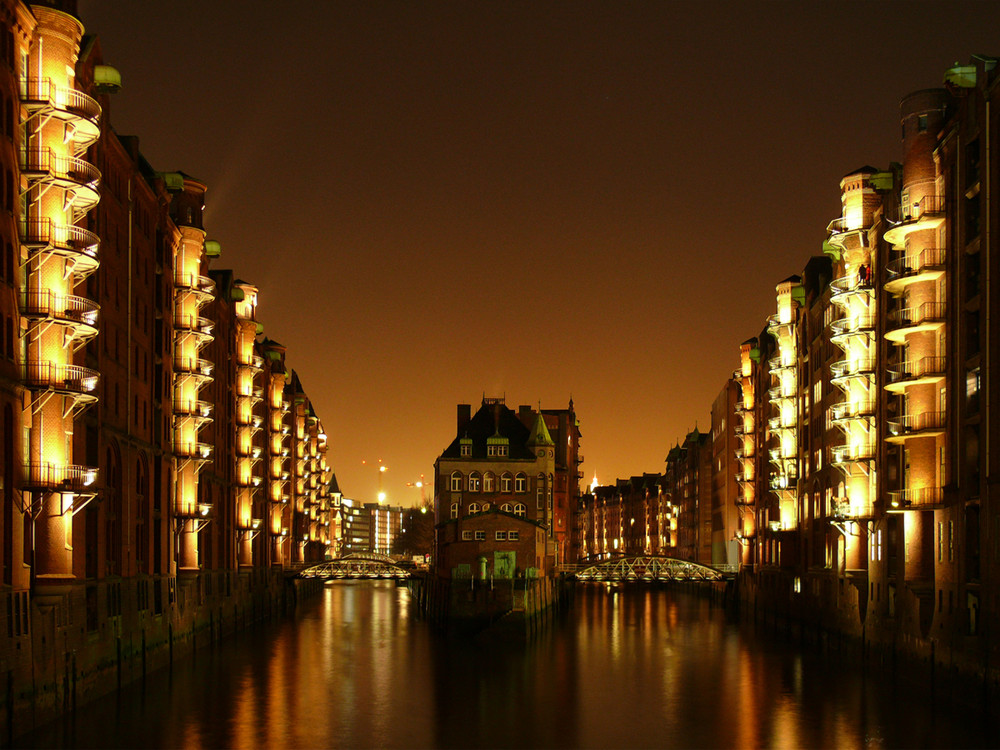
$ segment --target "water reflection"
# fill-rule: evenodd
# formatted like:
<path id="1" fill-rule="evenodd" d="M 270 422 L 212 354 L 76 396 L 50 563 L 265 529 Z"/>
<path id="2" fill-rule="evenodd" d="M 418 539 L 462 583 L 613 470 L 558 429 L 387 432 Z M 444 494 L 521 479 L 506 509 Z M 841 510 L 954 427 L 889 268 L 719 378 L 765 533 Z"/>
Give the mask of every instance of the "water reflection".
<path id="1" fill-rule="evenodd" d="M 214 650 L 200 652 L 115 698 L 92 704 L 64 722 L 21 741 L 27 746 L 233 748 L 268 747 L 739 747 L 957 747 L 993 744 L 977 714 L 935 709 L 865 677 L 864 673 L 773 636 L 735 625 L 707 601 L 679 593 L 641 586 L 580 586 L 573 609 L 564 620 L 531 639 L 496 637 L 459 641 L 442 639 L 409 610 L 408 593 L 389 582 L 347 582 L 326 586 L 321 596 L 304 604 L 295 618 L 244 634 Z"/>

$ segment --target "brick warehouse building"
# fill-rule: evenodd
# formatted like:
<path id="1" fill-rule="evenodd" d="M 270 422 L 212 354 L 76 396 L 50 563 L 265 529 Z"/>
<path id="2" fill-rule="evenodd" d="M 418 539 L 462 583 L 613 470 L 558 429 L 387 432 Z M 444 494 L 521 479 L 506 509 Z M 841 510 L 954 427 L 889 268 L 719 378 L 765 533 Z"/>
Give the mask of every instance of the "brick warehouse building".
<path id="1" fill-rule="evenodd" d="M 207 186 L 187 174 L 157 172 L 142 158 L 136 138 L 119 136 L 109 124 L 110 97 L 120 84 L 118 72 L 104 63 L 98 39 L 84 36 L 72 1 L 43 6 L 0 0 L 0 206 L 0 383 L 3 595 L 0 601 L 8 631 L 0 646 L 7 733 L 136 678 L 194 644 L 203 629 L 216 636 L 266 611 L 282 592 L 282 568 L 324 558 L 331 545 L 326 434 L 281 347 L 259 337 L 256 287 L 210 267 L 221 252 L 201 222 Z"/>
<path id="2" fill-rule="evenodd" d="M 500 578 L 528 574 L 551 575 L 569 556 L 572 521 L 579 495 L 579 430 L 572 402 L 566 410 L 535 410 L 523 405 L 515 412 L 507 407 L 503 398 L 485 398 L 474 416 L 468 404 L 458 405 L 456 437 L 435 462 L 435 567 L 440 577 L 463 577 L 484 572 Z"/>

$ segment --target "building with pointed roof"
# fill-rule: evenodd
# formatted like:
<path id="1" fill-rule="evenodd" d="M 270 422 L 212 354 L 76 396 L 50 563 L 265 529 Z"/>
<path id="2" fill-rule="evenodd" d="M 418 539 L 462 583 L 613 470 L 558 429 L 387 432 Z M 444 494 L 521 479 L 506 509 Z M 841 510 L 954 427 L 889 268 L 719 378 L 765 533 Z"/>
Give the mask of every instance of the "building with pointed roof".
<path id="1" fill-rule="evenodd" d="M 520 405 L 517 413 L 506 406 L 504 398 L 485 398 L 474 416 L 468 403 L 458 405 L 456 436 L 435 462 L 436 571 L 442 577 L 549 575 L 570 555 L 570 511 L 579 497 L 579 429 L 573 409 L 543 411 Z"/>

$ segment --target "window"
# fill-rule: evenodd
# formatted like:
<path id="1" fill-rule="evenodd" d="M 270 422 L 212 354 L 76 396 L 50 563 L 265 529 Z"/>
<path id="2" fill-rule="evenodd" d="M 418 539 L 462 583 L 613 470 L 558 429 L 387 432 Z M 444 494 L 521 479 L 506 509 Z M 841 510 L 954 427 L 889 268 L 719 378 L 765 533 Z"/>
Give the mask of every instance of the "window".
<path id="1" fill-rule="evenodd" d="M 546 491 L 545 486 L 545 475 L 539 474 L 536 480 L 536 508 L 543 509 L 545 506 Z"/>
<path id="2" fill-rule="evenodd" d="M 524 517 L 526 512 L 525 505 L 519 503 L 514 506 L 514 516 Z"/>
<path id="3" fill-rule="evenodd" d="M 481 478 L 479 474 L 475 472 L 469 475 L 468 486 L 468 492 L 480 492 Z"/>
<path id="4" fill-rule="evenodd" d="M 519 541 L 519 531 L 514 530 L 508 532 L 508 541 Z"/>
<path id="5" fill-rule="evenodd" d="M 470 514 L 479 513 L 480 511 L 480 507 L 478 503 L 474 503 L 470 504 L 469 509 Z"/>
<path id="6" fill-rule="evenodd" d="M 459 514 L 459 503 L 451 503 L 450 515 L 451 519 L 457 519 Z"/>
<path id="7" fill-rule="evenodd" d="M 486 493 L 491 493 L 495 492 L 496 480 L 495 475 L 491 472 L 487 472 L 483 478 L 483 491 Z"/>
<path id="8" fill-rule="evenodd" d="M 490 503 L 486 502 L 488 503 L 483 503 L 482 508 L 482 512 L 486 512 L 491 508 Z"/>
<path id="9" fill-rule="evenodd" d="M 456 471 L 452 473 L 451 478 L 450 486 L 452 492 L 458 492 L 462 490 L 462 476 L 461 472 Z"/>
<path id="10" fill-rule="evenodd" d="M 512 490 L 512 485 L 513 479 L 510 474 L 505 472 L 505 473 L 501 475 L 500 482 L 500 493 L 510 493 Z"/>
<path id="11" fill-rule="evenodd" d="M 527 492 L 527 477 L 522 473 L 518 473 L 515 478 L 514 483 L 514 491 L 517 493 L 523 493 Z"/>
<path id="12" fill-rule="evenodd" d="M 513 509 L 511 505 L 512 504 L 506 503 L 501 506 L 501 511 L 509 514 L 513 512 Z"/>
<path id="13" fill-rule="evenodd" d="M 495 541 L 505 541 L 507 538 L 507 532 L 499 530 L 495 532 Z"/>
<path id="14" fill-rule="evenodd" d="M 473 533 L 475 533 L 475 541 L 485 541 L 486 535 L 484 530 L 477 530 Z"/>
<path id="15" fill-rule="evenodd" d="M 473 541 L 473 532 L 470 530 L 462 530 L 462 541 Z"/>
<path id="16" fill-rule="evenodd" d="M 471 443 L 462 442 L 460 446 L 460 455 L 463 457 L 471 457 Z"/>

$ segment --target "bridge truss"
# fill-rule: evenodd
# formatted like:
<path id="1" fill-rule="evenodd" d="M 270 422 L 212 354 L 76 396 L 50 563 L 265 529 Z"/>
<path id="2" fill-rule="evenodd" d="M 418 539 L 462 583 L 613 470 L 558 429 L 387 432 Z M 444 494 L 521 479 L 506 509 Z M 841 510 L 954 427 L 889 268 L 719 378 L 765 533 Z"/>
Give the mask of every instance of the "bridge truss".
<path id="1" fill-rule="evenodd" d="M 580 565 L 575 574 L 576 580 L 587 581 L 723 581 L 731 577 L 716 569 L 688 561 L 665 557 L 651 556 L 637 556 L 612 559 L 589 565 Z"/>
<path id="2" fill-rule="evenodd" d="M 322 578 L 327 580 L 350 579 L 404 579 L 410 576 L 409 571 L 399 567 L 391 557 L 374 553 L 353 553 L 340 558 L 328 561 L 301 571 L 297 576 L 301 578 Z"/>

